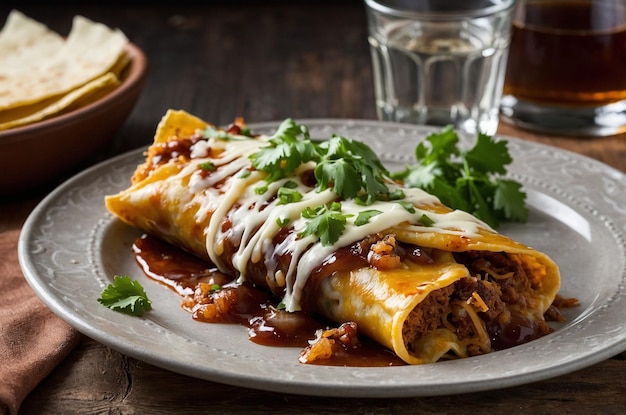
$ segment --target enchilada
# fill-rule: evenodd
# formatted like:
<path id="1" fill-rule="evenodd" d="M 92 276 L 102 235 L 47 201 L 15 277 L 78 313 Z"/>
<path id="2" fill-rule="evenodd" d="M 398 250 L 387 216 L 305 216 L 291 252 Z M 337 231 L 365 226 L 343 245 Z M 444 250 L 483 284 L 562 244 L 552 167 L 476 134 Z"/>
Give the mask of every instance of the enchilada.
<path id="1" fill-rule="evenodd" d="M 472 215 L 445 207 L 437 198 L 421 190 L 406 188 L 390 179 L 369 150 L 343 137 L 332 137 L 324 147 L 327 156 L 333 146 L 353 145 L 345 155 L 332 159 L 332 169 L 311 155 L 314 147 L 304 128 L 290 121 L 282 124 L 273 136 L 253 136 L 240 119 L 224 130 L 183 111 L 170 111 L 162 118 L 144 164 L 137 167 L 129 188 L 106 198 L 107 209 L 121 220 L 206 260 L 239 284 L 246 282 L 273 294 L 286 313 L 305 312 L 318 314 L 337 324 L 352 324 L 321 332 L 300 357 L 304 364 L 328 357 L 325 343 L 345 341 L 346 333 L 360 332 L 391 350 L 407 364 L 431 363 L 443 359 L 464 357 L 492 352 L 534 339 L 552 332 L 543 315 L 555 313 L 553 305 L 561 282 L 557 265 L 546 255 L 500 234 Z M 212 314 L 228 290 L 208 289 L 206 284 L 185 297 L 185 307 L 194 312 Z M 366 161 L 366 167 L 339 188 L 337 163 L 347 163 L 352 156 Z M 298 157 L 271 159 L 265 149 L 274 148 L 272 155 L 297 151 Z M 288 140 L 279 141 L 285 130 L 293 133 Z M 261 167 L 274 163 L 278 168 L 271 172 Z M 360 183 L 358 175 L 369 180 Z"/>

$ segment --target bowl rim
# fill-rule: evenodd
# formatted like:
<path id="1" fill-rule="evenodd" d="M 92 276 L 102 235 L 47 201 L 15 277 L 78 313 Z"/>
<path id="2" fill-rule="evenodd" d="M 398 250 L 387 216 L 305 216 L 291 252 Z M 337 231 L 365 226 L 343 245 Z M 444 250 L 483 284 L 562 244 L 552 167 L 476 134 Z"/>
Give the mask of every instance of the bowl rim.
<path id="1" fill-rule="evenodd" d="M 67 124 L 96 111 L 103 106 L 115 101 L 132 89 L 140 86 L 147 73 L 147 59 L 145 54 L 138 46 L 131 42 L 128 42 L 124 49 L 128 54 L 130 58 L 126 76 L 118 87 L 100 99 L 66 113 L 23 126 L 5 130 L 0 132 L 0 145 L 30 138 L 36 136 L 34 133 L 44 129 L 57 129 Z"/>

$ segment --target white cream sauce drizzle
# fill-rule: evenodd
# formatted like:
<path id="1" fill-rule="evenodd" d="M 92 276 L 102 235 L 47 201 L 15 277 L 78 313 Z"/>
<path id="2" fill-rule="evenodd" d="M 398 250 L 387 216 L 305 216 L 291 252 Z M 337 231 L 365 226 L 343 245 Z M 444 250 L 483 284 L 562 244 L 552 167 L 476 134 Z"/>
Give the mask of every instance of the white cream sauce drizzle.
<path id="1" fill-rule="evenodd" d="M 256 189 L 266 184 L 263 173 L 252 171 L 249 156 L 267 144 L 267 136 L 252 140 L 241 136 L 241 140 L 228 141 L 213 139 L 196 143 L 192 148 L 192 162 L 179 175 L 190 176 L 189 184 L 192 194 L 196 195 L 190 203 L 197 203 L 201 206 L 196 215 L 196 220 L 203 223 L 210 214 L 210 220 L 205 232 L 207 253 L 216 266 L 224 269 L 224 264 L 220 259 L 226 237 L 238 247 L 231 260 L 240 281 L 246 280 L 247 264 L 263 261 L 268 271 L 270 279 L 275 279 L 276 258 L 285 254 L 291 254 L 291 262 L 285 278 L 286 284 L 283 301 L 288 311 L 299 311 L 303 290 L 309 274 L 339 247 L 347 246 L 370 235 L 401 224 L 414 232 L 436 232 L 469 236 L 477 235 L 479 228 L 490 229 L 488 225 L 467 213 L 460 211 L 439 214 L 417 208 L 411 213 L 398 203 L 377 201 L 365 207 L 352 200 L 341 201 L 342 213 L 352 215 L 348 218 L 345 230 L 334 246 L 323 246 L 314 235 L 300 238 L 296 235 L 305 228 L 307 220 L 300 216 L 304 208 L 324 205 L 337 199 L 337 195 L 331 190 L 319 192 L 301 182 L 298 175 L 271 183 L 265 193 L 257 194 Z M 277 190 L 289 180 L 297 182 L 296 190 L 304 196 L 297 203 L 281 204 L 275 197 Z M 437 198 L 419 189 L 403 189 L 406 201 L 422 206 L 438 202 Z M 279 222 L 288 219 L 293 230 L 284 241 L 275 245 L 272 241 L 281 229 Z M 378 209 L 382 214 L 371 217 L 368 224 L 357 226 L 353 223 L 360 211 Z M 222 221 L 229 215 L 233 227 L 228 232 L 222 232 Z M 427 227 L 420 224 L 419 219 L 425 213 L 435 224 Z M 208 162 L 216 167 L 215 172 L 203 172 L 199 165 Z M 309 163 L 300 167 L 297 173 L 313 169 L 315 164 Z M 208 157 L 211 148 L 224 150 L 216 157 Z M 392 191 L 400 186 L 391 182 L 387 184 Z"/>

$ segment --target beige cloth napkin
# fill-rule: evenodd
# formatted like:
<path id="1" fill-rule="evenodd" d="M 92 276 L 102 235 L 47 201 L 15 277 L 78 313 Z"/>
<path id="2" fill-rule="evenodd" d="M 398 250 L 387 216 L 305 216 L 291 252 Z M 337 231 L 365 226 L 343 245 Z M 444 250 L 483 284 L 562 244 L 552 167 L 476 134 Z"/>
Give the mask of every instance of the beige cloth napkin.
<path id="1" fill-rule="evenodd" d="M 18 263 L 17 248 L 19 229 L 0 233 L 0 413 L 16 415 L 23 400 L 41 380 L 45 378 L 70 352 L 81 338 L 80 334 L 51 312 L 36 296 L 24 278 Z"/>

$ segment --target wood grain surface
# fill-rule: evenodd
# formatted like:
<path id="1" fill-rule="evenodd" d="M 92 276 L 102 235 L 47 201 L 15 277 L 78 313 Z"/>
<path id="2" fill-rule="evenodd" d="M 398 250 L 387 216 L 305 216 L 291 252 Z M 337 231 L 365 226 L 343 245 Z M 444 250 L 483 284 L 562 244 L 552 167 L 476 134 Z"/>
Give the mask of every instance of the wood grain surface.
<path id="1" fill-rule="evenodd" d="M 148 145 L 160 118 L 168 108 L 184 109 L 216 124 L 224 124 L 241 115 L 250 123 L 295 118 L 342 118 L 375 119 L 374 94 L 363 4 L 359 1 L 282 3 L 236 2 L 231 5 L 207 2 L 204 6 L 186 2 L 159 7 L 141 3 L 98 5 L 76 2 L 64 6 L 38 5 L 10 1 L 0 4 L 0 20 L 4 20 L 12 8 L 16 8 L 63 34 L 68 33 L 73 15 L 79 14 L 122 30 L 130 40 L 144 50 L 149 60 L 150 72 L 144 91 L 133 113 L 108 146 L 92 159 L 70 172 L 68 176 L 96 162 L 126 151 Z M 622 414 L 626 405 L 626 354 L 622 354 L 585 369 L 549 380 L 501 390 L 453 396 L 398 399 L 345 399 L 298 396 L 260 391 L 199 380 L 158 368 L 125 356 L 85 337 L 74 351 L 28 396 L 21 409 L 21 414 L 210 414 L 234 413 L 257 414 L 273 413 L 296 414 L 518 414 Z M 500 133 L 559 147 L 592 157 L 626 172 L 626 135 L 603 138 L 573 138 L 549 136 L 525 131 L 501 122 Z M 19 228 L 35 205 L 65 177 L 61 177 L 25 194 L 0 200 L 0 230 Z"/>

